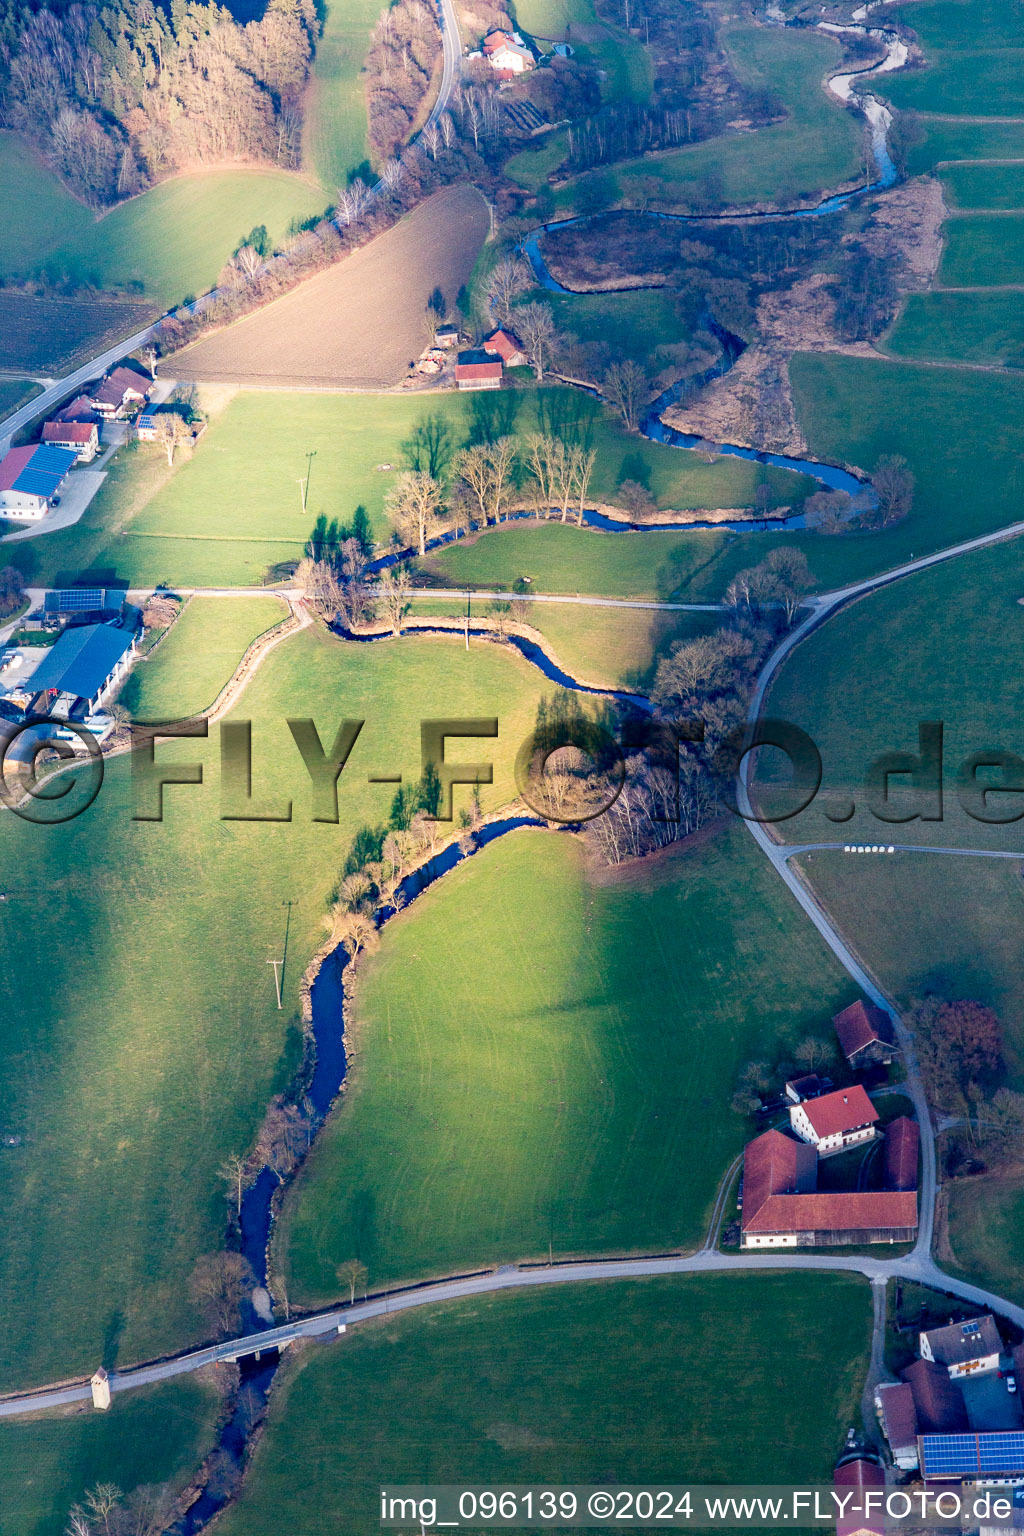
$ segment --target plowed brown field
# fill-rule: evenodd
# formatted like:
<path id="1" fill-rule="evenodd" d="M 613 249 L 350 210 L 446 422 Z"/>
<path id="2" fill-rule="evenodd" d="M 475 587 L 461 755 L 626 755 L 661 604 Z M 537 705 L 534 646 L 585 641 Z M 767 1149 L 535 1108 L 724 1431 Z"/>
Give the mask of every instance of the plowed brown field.
<path id="1" fill-rule="evenodd" d="M 385 386 L 398 382 L 426 344 L 424 317 L 428 297 L 438 285 L 451 304 L 470 274 L 489 228 L 489 212 L 482 194 L 467 184 L 443 189 L 391 229 L 337 264 L 260 310 L 187 347 L 168 361 L 165 371 L 182 379 L 284 387 Z"/>

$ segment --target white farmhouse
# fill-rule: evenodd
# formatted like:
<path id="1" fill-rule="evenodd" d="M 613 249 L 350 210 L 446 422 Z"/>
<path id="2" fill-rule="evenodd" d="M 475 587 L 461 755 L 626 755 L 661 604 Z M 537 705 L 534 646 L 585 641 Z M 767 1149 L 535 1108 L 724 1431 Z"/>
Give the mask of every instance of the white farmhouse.
<path id="1" fill-rule="evenodd" d="M 875 1123 L 879 1117 L 865 1089 L 859 1084 L 852 1087 L 838 1090 L 815 1099 L 791 1105 L 789 1111 L 792 1130 L 804 1141 L 814 1146 L 820 1156 L 828 1156 L 875 1139 Z"/>

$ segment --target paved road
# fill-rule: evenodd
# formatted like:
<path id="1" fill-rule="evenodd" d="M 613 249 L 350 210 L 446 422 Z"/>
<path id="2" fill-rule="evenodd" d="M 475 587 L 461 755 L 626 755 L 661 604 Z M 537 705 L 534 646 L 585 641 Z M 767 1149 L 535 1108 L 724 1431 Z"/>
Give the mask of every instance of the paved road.
<path id="1" fill-rule="evenodd" d="M 500 1291 L 594 1281 L 615 1281 L 690 1274 L 801 1270 L 860 1274 L 876 1285 L 895 1278 L 911 1279 L 949 1292 L 981 1308 L 994 1308 L 1024 1329 L 1024 1310 L 989 1292 L 948 1277 L 929 1260 L 915 1253 L 891 1261 L 863 1255 L 793 1253 L 726 1254 L 703 1250 L 695 1254 L 633 1259 L 609 1259 L 524 1269 L 506 1266 L 491 1272 L 451 1280 L 327 1310 L 276 1328 L 112 1375 L 111 1388 L 116 1393 L 191 1373 L 218 1362 L 233 1361 L 241 1356 L 284 1347 L 300 1339 L 336 1335 L 342 1328 L 381 1316 Z M 73 1384 L 0 1400 L 0 1417 L 12 1417 L 64 1406 L 90 1398 L 88 1384 Z"/>
<path id="2" fill-rule="evenodd" d="M 411 597 L 428 597 L 464 601 L 468 599 L 503 600 L 515 599 L 530 602 L 578 605 L 588 607 L 616 608 L 663 611 L 727 612 L 727 605 L 720 603 L 693 603 L 647 600 L 616 599 L 596 596 L 519 593 L 495 590 L 444 588 L 416 588 L 411 589 Z"/>

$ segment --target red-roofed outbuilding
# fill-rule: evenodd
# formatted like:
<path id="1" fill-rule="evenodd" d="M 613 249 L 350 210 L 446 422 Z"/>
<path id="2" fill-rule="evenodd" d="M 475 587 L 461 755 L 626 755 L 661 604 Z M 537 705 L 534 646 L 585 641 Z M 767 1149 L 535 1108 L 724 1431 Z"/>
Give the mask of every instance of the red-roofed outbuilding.
<path id="1" fill-rule="evenodd" d="M 879 1063 L 890 1063 L 898 1050 L 891 1019 L 883 1010 L 860 999 L 833 1017 L 833 1024 L 842 1050 L 852 1067 L 862 1068 Z"/>

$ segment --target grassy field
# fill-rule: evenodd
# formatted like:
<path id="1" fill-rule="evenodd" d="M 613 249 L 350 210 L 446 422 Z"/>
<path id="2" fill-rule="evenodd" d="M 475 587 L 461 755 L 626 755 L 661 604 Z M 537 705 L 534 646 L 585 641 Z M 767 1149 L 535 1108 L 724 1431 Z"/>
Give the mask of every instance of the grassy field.
<path id="1" fill-rule="evenodd" d="M 368 158 L 366 99 L 361 75 L 378 9 L 375 0 L 333 0 L 328 6 L 317 48 L 312 80 L 304 105 L 304 157 L 307 167 L 333 196 L 334 189 L 346 185 Z"/>
<path id="2" fill-rule="evenodd" d="M 1019 9 L 993 0 L 936 0 L 906 7 L 900 16 L 919 36 L 927 67 L 878 77 L 876 89 L 898 106 L 923 111 L 953 111 L 966 116 L 1010 116 L 1024 112 L 1022 69 L 1024 62 L 1024 24 Z"/>
<path id="3" fill-rule="evenodd" d="M 945 171 L 947 161 L 970 161 L 992 159 L 1024 159 L 1024 122 L 990 122 L 963 120 L 956 117 L 922 114 L 920 120 L 924 133 L 923 141 L 913 149 L 908 158 L 908 173 L 913 175 L 928 172 L 939 166 Z"/>
<path id="4" fill-rule="evenodd" d="M 530 611 L 530 621 L 546 637 L 562 665 L 573 675 L 601 686 L 649 690 L 657 662 L 676 640 L 691 638 L 717 627 L 716 615 L 695 613 L 661 613 L 654 611 L 574 608 L 537 603 Z"/>
<path id="5" fill-rule="evenodd" d="M 322 211 L 329 199 L 317 184 L 288 172 L 269 170 L 235 170 L 193 173 L 172 177 L 80 229 L 72 239 L 63 238 L 39 263 L 46 273 L 102 288 L 131 286 L 162 307 L 169 307 L 187 295 L 201 292 L 214 283 L 223 263 L 254 226 L 265 223 L 272 241 L 281 240 L 293 219 L 303 219 Z"/>
<path id="6" fill-rule="evenodd" d="M 869 471 L 883 453 L 899 453 L 909 460 L 917 479 L 914 511 L 906 521 L 881 534 L 865 538 L 807 540 L 804 547 L 823 583 L 836 586 L 842 581 L 1005 525 L 1017 518 L 1022 484 L 1017 444 L 1024 426 L 1024 379 L 833 356 L 797 354 L 789 367 L 798 413 L 813 454 L 826 460 L 852 462 Z"/>
<path id="7" fill-rule="evenodd" d="M 194 596 L 150 659 L 136 665 L 118 701 L 131 712 L 134 719 L 155 721 L 185 718 L 210 706 L 233 673 L 251 640 L 287 617 L 286 604 L 274 597 L 215 598 Z"/>
<path id="8" fill-rule="evenodd" d="M 1024 1188 L 1019 1177 L 985 1177 L 946 1184 L 948 1242 L 958 1269 L 973 1280 L 1020 1304 L 1024 1301 Z"/>
<path id="9" fill-rule="evenodd" d="M 89 1407 L 53 1416 L 37 1416 L 24 1421 L 5 1420 L 0 1427 L 0 1484 L 3 1488 L 3 1530 L 19 1536 L 64 1536 L 70 1507 L 99 1482 L 113 1483 L 125 1494 L 140 1486 L 168 1484 L 176 1488 L 185 1484 L 211 1446 L 220 1398 L 193 1377 L 120 1396 L 107 1414 L 97 1414 Z"/>
<path id="10" fill-rule="evenodd" d="M 885 343 L 886 350 L 903 357 L 941 361 L 960 361 L 1020 367 L 1024 364 L 1024 316 L 1019 292 L 996 292 L 948 293 L 934 291 L 910 295 Z"/>
<path id="11" fill-rule="evenodd" d="M 270 564 L 300 557 L 315 518 L 322 513 L 348 522 L 358 504 L 365 505 L 378 539 L 389 534 L 382 503 L 403 461 L 403 444 L 423 417 L 440 412 L 450 424 L 453 450 L 498 410 L 505 425 L 525 435 L 541 426 L 591 442 L 599 454 L 591 493 L 597 501 L 612 497 L 623 473 L 646 476 L 660 505 L 685 507 L 750 505 L 758 480 L 758 466 L 726 457 L 711 465 L 690 454 L 628 436 L 613 415 L 579 392 L 561 388 L 468 399 L 451 393 L 429 399 L 240 391 L 213 423 L 194 454 L 168 474 L 160 456 L 130 448 L 120 454 L 109 477 L 80 522 L 68 530 L 20 544 L 15 559 L 35 584 L 49 584 L 55 574 L 104 566 L 137 585 L 258 585 Z M 770 469 L 767 482 L 779 503 L 797 503 L 812 485 L 805 477 Z M 308 455 L 314 453 L 304 512 L 297 480 L 306 474 Z M 377 471 L 381 462 L 395 465 L 395 473 Z"/>
<path id="12" fill-rule="evenodd" d="M 827 1480 L 848 1420 L 855 1419 L 870 1333 L 867 1286 L 853 1277 L 789 1274 L 621 1282 L 479 1298 L 361 1329 L 341 1345 L 291 1362 L 239 1502 L 222 1520 L 225 1536 L 267 1536 L 286 1525 L 314 1536 L 365 1532 L 378 1517 L 380 1485 L 457 1479 L 499 1487 L 522 1483 Z M 778 1381 L 796 1374 L 808 1390 L 779 1396 Z"/>
<path id="13" fill-rule="evenodd" d="M 665 612 L 538 603 L 529 608 L 529 624 L 543 635 L 557 662 L 576 678 L 599 687 L 649 691 L 658 661 L 674 641 L 704 634 L 717 627 L 720 617 L 713 613 Z M 465 596 L 453 593 L 450 599 L 412 596 L 413 615 L 463 618 L 466 610 Z M 471 617 L 488 614 L 489 600 L 471 606 Z"/>
<path id="14" fill-rule="evenodd" d="M 17 218 L 9 217 L 0 222 L 0 277 L 5 278 L 32 268 L 60 241 L 89 228 L 94 216 L 86 206 L 74 199 L 23 138 L 13 133 L 0 133 L 0 208 L 17 211 Z"/>
<path id="15" fill-rule="evenodd" d="M 1020 935 L 1024 912 L 1024 887 L 1018 862 L 918 853 L 888 856 L 846 855 L 838 851 L 819 851 L 799 856 L 797 862 L 845 935 L 901 1007 L 927 992 L 976 998 L 993 1007 L 1002 1018 L 1012 1079 L 1016 1087 L 1024 1072 L 1024 991 L 1019 964 Z"/>
<path id="16" fill-rule="evenodd" d="M 786 205 L 840 183 L 858 171 L 859 140 L 856 122 L 824 93 L 823 76 L 842 54 L 837 43 L 816 33 L 735 26 L 725 34 L 726 46 L 737 75 L 752 88 L 770 88 L 785 102 L 787 119 L 751 134 L 738 133 L 618 166 L 613 172 L 623 203 L 634 203 L 644 182 L 655 201 L 688 207 L 709 172 L 721 173 L 725 201 L 736 206 L 764 202 Z M 515 162 L 517 180 L 528 165 L 528 156 L 522 153 Z M 558 200 L 571 205 L 571 186 Z"/>
<path id="17" fill-rule="evenodd" d="M 963 209 L 1024 209 L 1024 164 L 972 164 L 964 163 L 943 167 L 942 180 L 946 201 L 951 207 Z"/>
<path id="18" fill-rule="evenodd" d="M 494 528 L 474 540 L 461 541 L 430 556 L 425 567 L 431 575 L 455 586 L 510 587 L 518 580 L 528 576 L 538 592 L 605 594 L 629 598 L 706 601 L 718 596 L 735 572 L 739 541 L 728 534 L 699 529 L 689 533 L 654 532 L 641 534 L 605 533 L 552 523 L 525 522 Z"/>
<path id="19" fill-rule="evenodd" d="M 658 365 L 657 348 L 683 342 L 688 339 L 688 332 L 679 317 L 669 293 L 655 289 L 613 294 L 604 293 L 562 295 L 536 290 L 528 296 L 528 301 L 541 299 L 551 305 L 559 330 L 585 343 L 604 341 L 615 355 L 632 358 L 644 364 L 650 360 L 656 369 Z"/>
<path id="20" fill-rule="evenodd" d="M 589 884 L 578 847 L 562 834 L 521 831 L 456 871 L 390 927 L 360 976 L 353 1029 L 356 1055 L 347 1091 L 288 1201 L 277 1238 L 295 1300 L 311 1305 L 337 1294 L 336 1265 L 356 1255 L 367 1264 L 372 1285 L 556 1253 L 656 1250 L 699 1243 L 721 1175 L 745 1139 L 747 1127 L 724 1103 L 738 1066 L 768 1041 L 826 1031 L 830 1014 L 852 988 L 774 878 L 742 827 L 730 826 L 711 843 L 643 870 L 642 883 Z"/>
<path id="21" fill-rule="evenodd" d="M 943 225 L 944 245 L 938 280 L 948 286 L 987 286 L 1024 283 L 1024 211 L 1001 214 L 969 213 L 950 219 Z"/>
<path id="22" fill-rule="evenodd" d="M 767 711 L 802 726 L 814 739 L 825 762 L 825 785 L 861 804 L 855 819 L 839 826 L 827 822 L 824 799 L 785 827 L 787 840 L 909 841 L 968 847 L 1024 849 L 1020 824 L 984 825 L 968 817 L 957 802 L 955 774 L 970 752 L 995 744 L 1017 749 L 1015 658 L 1024 639 L 1024 610 L 1017 601 L 1024 592 L 1024 547 L 1019 540 L 943 564 L 862 599 L 810 636 L 785 664 L 771 690 Z M 889 749 L 917 749 L 918 721 L 944 721 L 947 786 L 943 823 L 912 821 L 896 828 L 883 825 L 868 812 L 861 790 L 869 763 Z"/>
<path id="23" fill-rule="evenodd" d="M 122 1364 L 183 1345 L 207 1331 L 188 1300 L 186 1282 L 197 1255 L 219 1247 L 226 1210 L 216 1170 L 227 1153 L 248 1148 L 271 1094 L 289 1077 L 298 1056 L 297 992 L 306 959 L 321 939 L 325 902 L 356 827 L 386 814 L 393 789 L 367 783 L 367 774 L 392 771 L 419 778 L 421 717 L 498 716 L 502 733 L 485 754 L 495 765 L 495 785 L 482 791 L 485 807 L 507 802 L 513 791 L 511 760 L 535 717 L 538 673 L 509 650 L 434 638 L 349 647 L 307 630 L 278 647 L 255 676 L 237 711 L 254 722 L 254 794 L 258 802 L 294 800 L 292 823 L 221 821 L 217 739 L 159 746 L 158 757 L 204 763 L 204 787 L 168 790 L 164 823 L 131 821 L 127 760 L 112 760 L 95 806 L 75 821 L 46 831 L 8 816 L 0 817 L 0 863 L 13 874 L 0 913 L 0 963 L 3 969 L 3 1131 L 24 1141 L 3 1151 L 5 1196 L 0 1216 L 0 1296 L 7 1321 L 0 1347 L 2 1388 L 62 1378 L 114 1357 Z M 307 776 L 284 721 L 308 714 L 329 735 L 342 715 L 366 720 L 341 786 L 341 825 L 312 824 Z M 286 900 L 294 900 L 284 981 L 285 1009 L 278 1013 L 267 959 L 281 954 Z M 452 742 L 450 757 L 476 760 L 480 743 Z M 39 977 L 46 976 L 47 1007 L 39 1010 Z M 89 956 L 87 972 L 69 957 Z"/>

